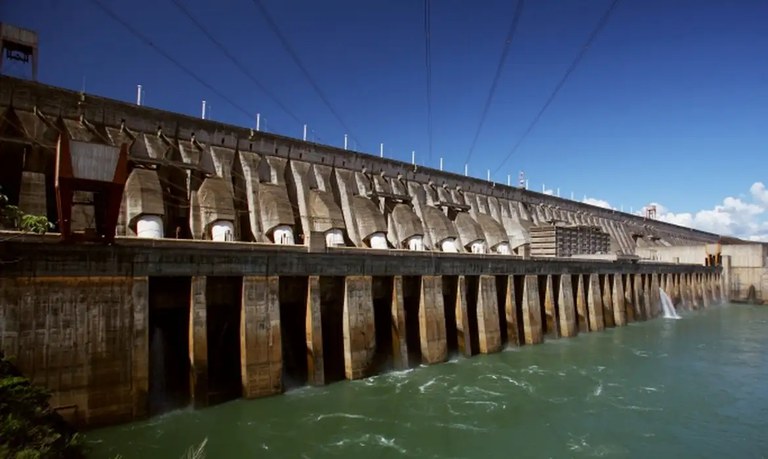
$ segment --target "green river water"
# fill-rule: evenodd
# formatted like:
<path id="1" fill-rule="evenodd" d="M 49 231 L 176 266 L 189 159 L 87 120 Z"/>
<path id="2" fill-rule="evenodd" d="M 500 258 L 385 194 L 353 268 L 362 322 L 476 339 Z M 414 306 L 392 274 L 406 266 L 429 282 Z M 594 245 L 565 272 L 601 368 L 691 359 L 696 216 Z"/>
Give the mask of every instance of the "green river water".
<path id="1" fill-rule="evenodd" d="M 283 395 L 259 400 L 239 400 L 198 411 L 182 410 L 139 422 L 86 433 L 93 458 L 180 458 L 188 448 L 207 438 L 206 458 L 404 458 L 611 457 L 663 458 L 768 457 L 768 306 L 727 305 L 683 314 L 682 320 L 660 319 L 566 339 L 550 340 L 542 345 L 510 349 L 494 355 L 453 359 L 445 364 L 380 375 L 363 380 L 295 390 Z"/>

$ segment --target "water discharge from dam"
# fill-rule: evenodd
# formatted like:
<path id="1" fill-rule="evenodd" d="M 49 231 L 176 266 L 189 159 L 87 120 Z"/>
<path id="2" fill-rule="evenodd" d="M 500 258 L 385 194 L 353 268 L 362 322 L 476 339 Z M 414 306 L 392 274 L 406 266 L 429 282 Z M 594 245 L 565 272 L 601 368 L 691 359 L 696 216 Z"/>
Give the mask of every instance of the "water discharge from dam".
<path id="1" fill-rule="evenodd" d="M 669 319 L 679 319 L 681 318 L 678 314 L 672 301 L 668 294 L 662 289 L 659 289 L 663 311 L 663 317 Z"/>
<path id="2" fill-rule="evenodd" d="M 543 345 L 512 348 L 500 353 L 466 358 L 454 355 L 448 364 L 421 367 L 353 381 L 343 381 L 326 386 L 294 388 L 282 396 L 253 400 L 236 400 L 203 410 L 181 409 L 148 420 L 86 433 L 92 457 L 176 458 L 207 437 L 207 458 L 271 457 L 490 458 L 501 457 L 758 457 L 768 450 L 768 438 L 764 434 L 768 395 L 764 383 L 768 378 L 768 308 L 731 304 L 682 314 L 686 320 L 656 320 L 565 339 L 547 341 Z"/>

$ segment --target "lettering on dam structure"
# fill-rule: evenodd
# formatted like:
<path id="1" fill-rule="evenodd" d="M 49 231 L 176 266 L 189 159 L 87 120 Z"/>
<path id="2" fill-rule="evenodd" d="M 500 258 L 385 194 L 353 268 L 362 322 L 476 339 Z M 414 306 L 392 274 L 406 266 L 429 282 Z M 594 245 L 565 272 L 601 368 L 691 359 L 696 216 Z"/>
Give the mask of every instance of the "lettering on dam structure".
<path id="1" fill-rule="evenodd" d="M 52 405 L 65 417 L 85 426 L 129 421 L 184 406 L 205 406 L 240 397 L 253 398 L 277 394 L 298 386 L 327 384 L 447 360 L 450 356 L 495 353 L 507 346 L 527 346 L 661 316 L 661 289 L 679 309 L 703 308 L 726 297 L 731 274 L 718 263 L 672 263 L 643 255 L 716 243 L 720 236 L 552 196 L 368 155 L 0 76 L 0 183 L 11 204 L 56 223 L 53 232 L 41 236 L 4 230 L 0 251 L 0 347 L 32 381 L 53 391 Z M 64 153 L 73 166 L 72 189 L 62 189 L 60 164 Z"/>

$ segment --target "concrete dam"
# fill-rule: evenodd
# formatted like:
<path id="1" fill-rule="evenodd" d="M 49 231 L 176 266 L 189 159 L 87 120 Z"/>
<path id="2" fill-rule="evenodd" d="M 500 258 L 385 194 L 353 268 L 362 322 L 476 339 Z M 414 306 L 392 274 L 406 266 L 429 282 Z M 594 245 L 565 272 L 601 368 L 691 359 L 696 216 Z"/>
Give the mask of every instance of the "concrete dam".
<path id="1" fill-rule="evenodd" d="M 653 260 L 656 251 L 718 243 L 720 236 L 518 188 L 374 156 L 181 115 L 7 77 L 0 77 L 0 184 L 10 203 L 29 214 L 47 216 L 56 228 L 44 236 L 8 230 L 0 234 L 0 347 L 32 381 L 53 391 L 52 405 L 65 417 L 81 425 L 95 426 L 129 421 L 190 404 L 201 407 L 240 397 L 258 398 L 306 384 L 318 385 L 447 360 L 450 356 L 497 352 L 506 346 L 531 345 L 659 317 L 662 289 L 679 309 L 699 308 L 730 297 L 727 274 L 718 261 Z"/>

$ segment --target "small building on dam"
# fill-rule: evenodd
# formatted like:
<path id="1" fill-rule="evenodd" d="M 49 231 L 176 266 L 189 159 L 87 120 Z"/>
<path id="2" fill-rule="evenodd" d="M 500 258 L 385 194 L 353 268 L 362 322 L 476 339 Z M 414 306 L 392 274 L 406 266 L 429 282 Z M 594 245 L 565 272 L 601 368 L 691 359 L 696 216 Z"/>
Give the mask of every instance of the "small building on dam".
<path id="1" fill-rule="evenodd" d="M 0 347 L 32 381 L 53 391 L 52 405 L 68 420 L 91 426 L 124 422 L 191 404 L 201 407 L 240 397 L 251 398 L 277 394 L 293 387 L 360 378 L 390 370 L 445 361 L 451 354 L 475 355 L 659 317 L 663 290 L 679 308 L 698 308 L 723 299 L 767 300 L 768 290 L 764 245 L 730 245 L 717 235 L 526 190 L 365 154 L 190 117 L 7 77 L 0 77 L 0 183 L 9 203 L 32 215 L 45 215 L 56 227 L 45 236 L 8 230 L 0 232 Z"/>

